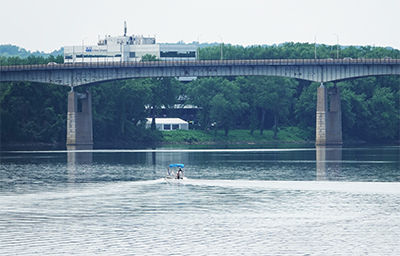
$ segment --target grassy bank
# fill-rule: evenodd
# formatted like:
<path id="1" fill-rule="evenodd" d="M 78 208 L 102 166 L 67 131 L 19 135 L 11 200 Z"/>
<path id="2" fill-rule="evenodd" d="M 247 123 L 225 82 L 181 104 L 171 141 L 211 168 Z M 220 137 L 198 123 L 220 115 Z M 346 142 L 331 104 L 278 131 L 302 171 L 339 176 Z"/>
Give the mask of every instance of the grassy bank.
<path id="1" fill-rule="evenodd" d="M 194 130 L 184 130 L 166 131 L 162 131 L 163 138 L 162 143 L 279 143 L 287 143 L 304 142 L 308 141 L 305 132 L 296 127 L 281 128 L 277 135 L 277 139 L 273 139 L 273 130 L 265 130 L 262 136 L 259 131 L 254 131 L 253 135 L 250 134 L 249 130 L 230 130 L 228 136 L 225 136 L 224 131 L 218 131 L 216 138 L 214 131 Z"/>

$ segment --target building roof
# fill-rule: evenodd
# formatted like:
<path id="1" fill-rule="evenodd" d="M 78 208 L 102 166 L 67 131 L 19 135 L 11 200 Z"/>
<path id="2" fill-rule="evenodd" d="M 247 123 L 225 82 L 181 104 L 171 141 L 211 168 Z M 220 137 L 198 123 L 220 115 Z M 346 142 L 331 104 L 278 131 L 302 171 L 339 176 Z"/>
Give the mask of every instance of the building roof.
<path id="1" fill-rule="evenodd" d="M 179 118 L 156 118 L 155 120 L 156 124 L 186 124 L 189 123 Z M 147 122 L 152 122 L 152 118 L 147 118 Z"/>

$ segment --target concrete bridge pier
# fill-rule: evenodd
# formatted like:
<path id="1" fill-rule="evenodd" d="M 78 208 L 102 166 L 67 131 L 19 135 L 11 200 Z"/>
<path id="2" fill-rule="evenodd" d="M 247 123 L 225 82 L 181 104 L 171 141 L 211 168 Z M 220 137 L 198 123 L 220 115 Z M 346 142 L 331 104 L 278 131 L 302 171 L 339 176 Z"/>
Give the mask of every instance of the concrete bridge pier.
<path id="1" fill-rule="evenodd" d="M 93 147 L 92 117 L 92 110 L 91 93 L 88 91 L 84 93 L 79 93 L 72 91 L 68 95 L 68 102 L 67 125 L 67 139 L 66 144 L 68 150 L 83 149 L 92 149 Z"/>
<path id="2" fill-rule="evenodd" d="M 321 86 L 318 88 L 317 95 L 317 102 L 316 125 L 316 145 L 340 145 L 343 143 L 342 139 L 341 110 L 340 91 L 335 82 L 334 88 L 327 89 L 321 82 Z"/>

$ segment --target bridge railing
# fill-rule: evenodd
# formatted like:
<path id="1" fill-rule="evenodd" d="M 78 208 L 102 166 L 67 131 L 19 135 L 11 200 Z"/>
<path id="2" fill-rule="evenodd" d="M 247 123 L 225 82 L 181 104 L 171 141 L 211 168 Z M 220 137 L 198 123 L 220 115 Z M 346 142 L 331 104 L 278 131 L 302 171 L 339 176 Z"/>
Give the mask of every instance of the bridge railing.
<path id="1" fill-rule="evenodd" d="M 356 59 L 344 58 L 346 59 L 264 59 L 242 60 L 194 60 L 160 61 L 121 62 L 103 62 L 73 63 L 67 63 L 57 64 L 53 63 L 33 65 L 20 65 L 0 66 L 0 71 L 18 71 L 41 70 L 55 70 L 76 69 L 107 68 L 118 68 L 147 67 L 170 67 L 177 66 L 175 67 L 190 66 L 228 66 L 251 65 L 261 66 L 262 65 L 353 65 L 360 64 L 371 65 L 373 64 L 400 65 L 400 59 L 383 58 L 381 59 L 366 59 L 362 58 Z"/>

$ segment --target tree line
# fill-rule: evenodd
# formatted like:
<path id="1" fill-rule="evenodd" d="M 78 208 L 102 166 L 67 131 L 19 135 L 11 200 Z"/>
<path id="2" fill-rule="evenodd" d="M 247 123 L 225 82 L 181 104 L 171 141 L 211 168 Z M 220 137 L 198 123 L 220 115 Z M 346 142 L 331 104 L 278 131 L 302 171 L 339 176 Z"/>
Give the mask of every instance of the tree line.
<path id="1" fill-rule="evenodd" d="M 265 129 L 273 129 L 275 137 L 281 127 L 295 126 L 302 129 L 305 139 L 315 140 L 316 102 L 318 83 L 288 78 L 259 76 L 257 77 L 221 77 L 199 78 L 189 83 L 182 83 L 175 79 L 166 78 L 152 79 L 136 79 L 108 82 L 89 88 L 92 93 L 93 128 L 94 142 L 120 142 L 153 141 L 160 140 L 162 135 L 155 130 L 145 128 L 146 117 L 156 117 L 166 113 L 170 117 L 179 116 L 179 110 L 174 109 L 174 104 L 190 104 L 198 107 L 198 114 L 193 119 L 196 129 L 212 129 L 216 133 L 221 130 L 227 136 L 231 129 L 248 129 L 250 133 L 258 132 L 262 134 Z M 0 93 L 1 117 L 1 142 L 25 142 L 66 143 L 67 95 L 70 88 L 54 85 L 28 82 L 1 83 Z M 342 127 L 344 139 L 370 141 L 399 140 L 399 134 L 400 76 L 377 76 L 350 80 L 337 83 L 341 91 L 342 117 Z M 314 44 L 286 43 L 278 46 L 254 46 L 248 47 L 223 45 L 223 59 L 315 58 Z M 367 46 L 359 47 L 351 46 L 340 50 L 339 57 L 364 58 L 400 58 L 399 50 Z M 50 62 L 62 62 L 62 56 L 39 57 L 31 56 L 23 59 L 17 57 L 1 58 L 1 64 L 42 64 Z M 337 46 L 317 45 L 317 58 L 337 58 Z M 220 46 L 211 46 L 200 49 L 200 59 L 220 59 Z M 154 56 L 145 57 L 154 60 Z M 328 83 L 328 88 L 334 84 Z"/>

